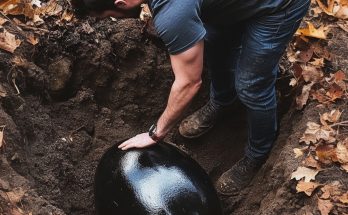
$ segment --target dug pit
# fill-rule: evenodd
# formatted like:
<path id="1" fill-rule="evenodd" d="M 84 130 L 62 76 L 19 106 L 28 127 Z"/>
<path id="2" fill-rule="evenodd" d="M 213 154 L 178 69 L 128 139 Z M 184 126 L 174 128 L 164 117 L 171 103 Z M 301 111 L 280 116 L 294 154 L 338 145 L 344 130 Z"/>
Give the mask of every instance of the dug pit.
<path id="1" fill-rule="evenodd" d="M 5 126 L 5 144 L 2 150 L 0 166 L 0 190 L 13 193 L 13 198 L 4 196 L 0 199 L 0 214 L 12 214 L 21 204 L 21 210 L 33 214 L 94 214 L 93 187 L 94 173 L 98 162 L 104 152 L 116 142 L 141 132 L 145 132 L 158 118 L 164 109 L 173 79 L 172 71 L 165 48 L 159 40 L 144 30 L 143 23 L 137 20 L 114 21 L 110 20 L 97 21 L 90 19 L 80 23 L 50 32 L 35 50 L 24 46 L 19 49 L 17 58 L 2 52 L 0 57 L 1 69 L 1 80 L 8 95 L 1 100 L 0 120 Z M 176 144 L 198 161 L 214 181 L 242 156 L 247 139 L 245 115 L 242 105 L 236 104 L 228 116 L 224 117 L 210 133 L 196 140 L 186 140 L 178 135 L 176 128 L 165 140 Z M 204 86 L 185 115 L 190 113 L 205 103 L 208 98 L 208 75 L 205 74 Z M 224 207 L 227 212 L 230 208 L 236 209 L 242 200 L 227 199 Z M 294 118 L 287 116 L 282 136 L 283 140 L 287 138 L 291 129 L 291 124 L 286 124 Z M 249 206 L 257 211 L 260 205 Z M 280 180 L 282 172 L 275 175 Z M 86 30 L 87 25 L 94 31 Z M 283 113 L 288 110 L 282 107 Z"/>

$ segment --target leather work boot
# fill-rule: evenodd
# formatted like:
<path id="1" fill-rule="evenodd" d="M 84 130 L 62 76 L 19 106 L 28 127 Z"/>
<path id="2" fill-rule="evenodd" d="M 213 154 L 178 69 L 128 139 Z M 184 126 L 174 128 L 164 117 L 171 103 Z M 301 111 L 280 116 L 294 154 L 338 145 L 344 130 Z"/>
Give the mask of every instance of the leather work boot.
<path id="1" fill-rule="evenodd" d="M 250 159 L 245 156 L 240 160 L 230 169 L 224 173 L 222 175 L 218 180 L 216 184 L 216 187 L 218 192 L 223 195 L 235 195 L 239 193 L 239 191 L 240 191 L 249 185 L 253 178 L 261 167 L 264 162 L 262 161 L 255 161 Z"/>
<path id="2" fill-rule="evenodd" d="M 209 102 L 208 103 L 186 118 L 182 121 L 179 127 L 179 132 L 183 137 L 190 138 L 196 138 L 204 134 L 210 130 L 215 124 L 217 120 L 218 116 L 218 112 L 209 100 Z"/>

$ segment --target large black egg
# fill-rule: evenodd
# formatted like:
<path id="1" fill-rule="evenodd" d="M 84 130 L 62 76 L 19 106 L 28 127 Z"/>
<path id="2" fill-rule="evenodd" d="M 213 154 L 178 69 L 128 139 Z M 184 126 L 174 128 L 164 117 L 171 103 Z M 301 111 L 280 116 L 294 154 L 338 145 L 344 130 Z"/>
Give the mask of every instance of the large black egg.
<path id="1" fill-rule="evenodd" d="M 132 149 L 127 151 L 123 151 L 117 148 L 117 144 L 109 149 L 102 157 L 96 171 L 95 180 L 95 202 L 96 210 L 99 215 L 164 215 L 168 214 L 173 215 L 218 215 L 222 213 L 219 201 L 217 194 L 209 177 L 201 167 L 192 159 L 187 155 L 173 146 L 169 144 L 161 142 L 151 147 L 143 149 Z"/>

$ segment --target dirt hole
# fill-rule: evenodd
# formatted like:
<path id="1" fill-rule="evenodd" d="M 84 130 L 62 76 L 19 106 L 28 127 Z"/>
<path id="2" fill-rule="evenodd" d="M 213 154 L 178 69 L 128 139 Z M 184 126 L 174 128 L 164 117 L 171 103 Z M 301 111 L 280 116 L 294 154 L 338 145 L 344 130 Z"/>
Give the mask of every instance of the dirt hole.
<path id="1" fill-rule="evenodd" d="M 159 116 L 164 108 L 173 78 L 168 58 L 164 48 L 160 42 L 141 31 L 142 24 L 134 20 L 124 20 L 116 23 L 108 20 L 101 22 L 90 23 L 97 32 L 91 35 L 78 28 L 71 27 L 62 35 L 53 33 L 37 50 L 23 51 L 22 57 L 26 59 L 24 63 L 16 66 L 17 85 L 22 94 L 7 96 L 2 103 L 2 119 L 6 122 L 7 140 L 13 144 L 6 144 L 4 152 L 13 171 L 3 171 L 11 177 L 19 177 L 17 182 L 31 190 L 25 190 L 29 194 L 23 198 L 22 203 L 28 210 L 36 211 L 36 214 L 94 214 L 93 203 L 93 177 L 97 163 L 104 151 L 117 141 L 129 137 L 147 129 Z M 177 144 L 199 162 L 214 180 L 242 156 L 247 138 L 244 108 L 238 103 L 229 116 L 225 117 L 210 133 L 198 139 L 193 143 L 180 137 L 175 130 L 169 136 L 167 140 Z M 204 104 L 208 97 L 208 77 L 205 85 L 191 107 L 187 114 Z M 283 114 L 288 106 L 287 100 L 281 108 Z M 0 164 L 5 166 L 5 160 Z"/>

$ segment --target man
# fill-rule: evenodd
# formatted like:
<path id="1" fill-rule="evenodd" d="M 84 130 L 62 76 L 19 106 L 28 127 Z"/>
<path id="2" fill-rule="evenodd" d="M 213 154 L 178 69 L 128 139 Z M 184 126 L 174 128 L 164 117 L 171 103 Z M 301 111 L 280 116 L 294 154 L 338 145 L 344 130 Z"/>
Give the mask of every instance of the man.
<path id="1" fill-rule="evenodd" d="M 217 189 L 222 194 L 231 195 L 246 187 L 266 160 L 274 142 L 277 128 L 275 84 L 279 61 L 287 45 L 298 27 L 310 4 L 309 0 L 172 0 L 78 0 L 81 8 L 96 16 L 132 17 L 137 14 L 142 3 L 148 3 L 152 11 L 154 24 L 159 35 L 166 45 L 170 54 L 170 58 L 175 77 L 170 93 L 167 105 L 159 120 L 150 128 L 149 132 L 140 134 L 126 141 L 119 146 L 123 151 L 133 147 L 140 148 L 155 144 L 164 137 L 179 119 L 201 86 L 201 76 L 203 65 L 203 52 L 207 53 L 207 65 L 212 78 L 210 101 L 203 107 L 187 118 L 181 123 L 179 131 L 184 137 L 193 138 L 200 136 L 212 128 L 218 118 L 237 98 L 246 106 L 248 122 L 248 143 L 245 156 L 230 169 L 221 176 L 217 183 Z"/>

